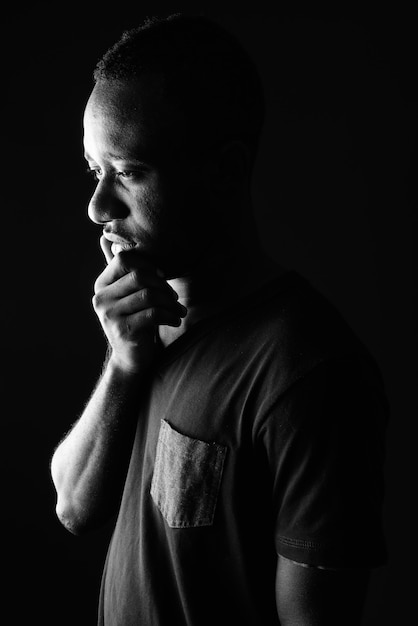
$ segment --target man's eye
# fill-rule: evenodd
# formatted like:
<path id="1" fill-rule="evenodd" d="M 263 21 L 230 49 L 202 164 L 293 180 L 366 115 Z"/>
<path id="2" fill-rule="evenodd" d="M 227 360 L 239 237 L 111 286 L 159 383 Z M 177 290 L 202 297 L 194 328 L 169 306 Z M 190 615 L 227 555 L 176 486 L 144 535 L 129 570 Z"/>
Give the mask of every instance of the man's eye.
<path id="1" fill-rule="evenodd" d="M 87 168 L 86 172 L 90 175 L 97 181 L 98 181 L 101 179 L 102 175 L 100 168 Z"/>
<path id="2" fill-rule="evenodd" d="M 125 171 L 121 171 L 117 172 L 117 176 L 118 178 L 129 179 L 136 179 L 140 177 L 141 176 L 141 172 L 137 170 L 123 170 Z"/>
<path id="3" fill-rule="evenodd" d="M 125 170 L 119 171 L 113 173 L 114 180 L 118 179 L 129 180 L 137 180 L 142 176 L 142 172 L 138 170 Z M 93 167 L 88 167 L 86 171 L 90 175 L 96 180 L 94 181 L 100 181 L 103 177 L 103 173 L 101 169 L 97 167 L 91 168 Z"/>

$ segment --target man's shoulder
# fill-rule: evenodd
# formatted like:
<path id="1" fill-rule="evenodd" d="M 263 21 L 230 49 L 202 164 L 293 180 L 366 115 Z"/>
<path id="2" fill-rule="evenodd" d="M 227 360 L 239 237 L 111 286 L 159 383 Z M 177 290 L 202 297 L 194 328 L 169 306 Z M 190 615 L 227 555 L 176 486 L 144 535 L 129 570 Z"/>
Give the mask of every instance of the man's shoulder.
<path id="1" fill-rule="evenodd" d="M 321 293 L 306 279 L 295 271 L 288 271 L 260 287 L 253 295 L 251 305 L 244 309 L 237 306 L 236 313 L 232 318 L 237 329 L 251 330 L 248 336 L 250 340 L 257 341 L 265 340 L 271 346 L 282 351 L 299 349 L 308 350 L 324 354 L 342 350 L 364 349 L 359 339 L 334 304 Z"/>
<path id="2" fill-rule="evenodd" d="M 284 388 L 299 378 L 304 376 L 320 364 L 348 360 L 353 363 L 373 360 L 366 347 L 334 305 L 306 279 L 294 271 L 289 271 L 261 287 L 255 294 L 251 306 L 244 310 L 237 308 L 235 314 L 230 316 L 229 322 L 220 337 L 220 341 L 225 341 L 225 335 L 229 336 L 229 343 L 236 346 L 241 356 L 241 360 L 247 363 L 253 362 L 259 374 L 275 381 L 282 381 Z"/>

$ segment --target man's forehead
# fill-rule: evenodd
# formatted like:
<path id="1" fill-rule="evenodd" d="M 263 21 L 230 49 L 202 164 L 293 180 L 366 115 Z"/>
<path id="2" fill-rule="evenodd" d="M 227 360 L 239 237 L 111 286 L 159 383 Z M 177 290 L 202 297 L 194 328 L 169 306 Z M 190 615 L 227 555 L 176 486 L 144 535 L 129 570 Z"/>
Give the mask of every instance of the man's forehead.
<path id="1" fill-rule="evenodd" d="M 97 107 L 90 103 L 86 109 L 84 124 L 84 134 L 83 141 L 87 160 L 95 160 L 96 154 L 114 161 L 138 158 L 151 158 L 151 147 L 157 144 L 155 136 L 152 132 L 151 124 L 142 123 L 139 117 L 133 118 L 122 108 Z"/>
<path id="2" fill-rule="evenodd" d="M 162 145 L 174 143 L 179 147 L 179 138 L 182 126 L 181 119 L 170 105 L 164 98 L 162 82 L 155 76 L 146 76 L 127 81 L 101 81 L 96 84 L 87 103 L 84 116 L 84 144 L 88 145 L 100 138 L 104 141 L 107 147 L 111 146 L 126 154 L 131 153 L 136 156 L 141 151 L 151 159 L 155 160 L 158 154 L 162 156 Z"/>
<path id="3" fill-rule="evenodd" d="M 184 113 L 165 95 L 163 78 L 157 74 L 149 74 L 129 80 L 107 81 L 99 81 L 95 86 L 87 103 L 84 116 L 84 124 L 102 120 L 113 125 L 137 127 L 144 134 L 154 137 L 164 134 L 177 133 L 184 126 L 185 120 Z"/>
<path id="4" fill-rule="evenodd" d="M 145 74 L 137 78 L 122 80 L 102 80 L 97 83 L 94 88 L 87 103 L 87 107 L 93 111 L 101 112 L 106 111 L 120 116 L 125 115 L 133 115 L 139 112 L 162 107 L 164 102 L 164 88 L 162 76 L 155 74 Z"/>

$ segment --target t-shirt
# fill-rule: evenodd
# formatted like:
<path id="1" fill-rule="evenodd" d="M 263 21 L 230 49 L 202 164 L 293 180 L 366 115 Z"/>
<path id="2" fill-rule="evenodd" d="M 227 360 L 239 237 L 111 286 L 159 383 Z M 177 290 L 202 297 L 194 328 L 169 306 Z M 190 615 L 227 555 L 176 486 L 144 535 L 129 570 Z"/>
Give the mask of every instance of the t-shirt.
<path id="1" fill-rule="evenodd" d="M 296 272 L 288 272 L 222 313 L 199 322 L 166 348 L 139 407 L 137 429 L 120 509 L 105 566 L 100 597 L 99 624 L 107 626 L 231 626 L 278 626 L 275 598 L 277 554 L 308 565 L 338 568 L 376 566 L 385 563 L 386 555 L 381 523 L 383 488 L 384 437 L 387 409 L 381 378 L 374 361 L 333 306 Z"/>

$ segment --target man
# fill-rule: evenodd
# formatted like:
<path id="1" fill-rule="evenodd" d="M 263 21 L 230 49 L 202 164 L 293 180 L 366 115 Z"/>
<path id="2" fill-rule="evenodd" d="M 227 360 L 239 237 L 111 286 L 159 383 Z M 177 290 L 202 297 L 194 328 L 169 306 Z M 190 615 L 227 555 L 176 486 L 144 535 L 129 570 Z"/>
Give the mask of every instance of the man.
<path id="1" fill-rule="evenodd" d="M 239 45 L 224 31 L 205 19 L 177 16 L 151 20 L 129 32 L 106 53 L 95 70 L 95 85 L 86 107 L 84 121 L 85 157 L 98 184 L 89 204 L 89 217 L 102 227 L 101 245 L 108 265 L 95 282 L 94 306 L 110 346 L 103 374 L 81 417 L 54 453 L 51 469 L 57 492 L 57 517 L 75 534 L 86 532 L 117 516 L 102 582 L 98 623 L 108 625 L 264 625 L 359 624 L 370 569 L 386 560 L 381 524 L 383 434 L 387 407 L 378 371 L 368 353 L 332 307 L 299 276 L 274 265 L 260 250 L 252 217 L 250 180 L 263 118 L 263 97 L 257 73 Z"/>

